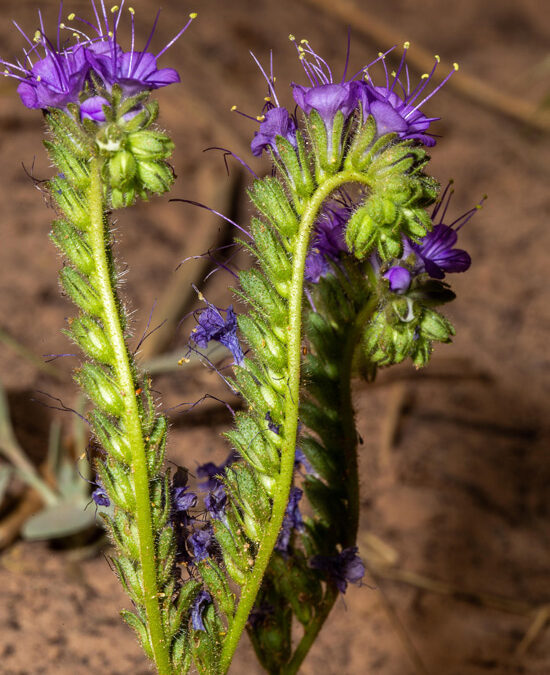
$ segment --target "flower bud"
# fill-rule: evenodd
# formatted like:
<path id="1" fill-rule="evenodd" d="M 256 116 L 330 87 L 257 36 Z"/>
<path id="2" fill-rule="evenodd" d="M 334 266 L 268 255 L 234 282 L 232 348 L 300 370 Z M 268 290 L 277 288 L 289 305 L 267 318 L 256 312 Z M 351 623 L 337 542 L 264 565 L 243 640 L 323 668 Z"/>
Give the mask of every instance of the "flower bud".
<path id="1" fill-rule="evenodd" d="M 151 192 L 159 194 L 165 192 L 170 188 L 174 181 L 174 176 L 170 167 L 166 163 L 147 160 L 140 160 L 137 165 L 138 175 L 145 189 Z"/>
<path id="2" fill-rule="evenodd" d="M 125 407 L 123 398 L 116 383 L 101 367 L 87 363 L 85 363 L 81 370 L 77 374 L 77 379 L 79 383 L 99 409 L 118 418 L 124 411 Z"/>
<path id="3" fill-rule="evenodd" d="M 114 360 L 114 352 L 111 344 L 106 334 L 101 326 L 92 318 L 88 316 L 83 316 L 70 322 L 70 329 L 66 332 L 82 349 L 88 356 L 104 364 L 111 364 Z"/>
<path id="4" fill-rule="evenodd" d="M 164 134 L 148 130 L 135 132 L 129 135 L 128 140 L 128 148 L 138 160 L 160 160 L 169 158 L 175 146 L 172 140 Z"/>
<path id="5" fill-rule="evenodd" d="M 112 157 L 109 162 L 109 171 L 110 183 L 113 188 L 123 188 L 130 185 L 134 178 L 137 167 L 133 154 L 126 150 L 121 150 Z"/>

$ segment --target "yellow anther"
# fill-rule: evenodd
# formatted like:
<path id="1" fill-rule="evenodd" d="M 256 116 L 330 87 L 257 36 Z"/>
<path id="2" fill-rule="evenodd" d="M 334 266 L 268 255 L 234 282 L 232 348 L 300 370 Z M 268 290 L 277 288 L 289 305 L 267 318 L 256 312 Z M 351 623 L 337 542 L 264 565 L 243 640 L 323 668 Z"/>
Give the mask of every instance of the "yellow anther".
<path id="1" fill-rule="evenodd" d="M 305 53 L 300 53 L 299 55 L 299 59 L 303 60 L 305 57 L 306 56 Z"/>
<path id="2" fill-rule="evenodd" d="M 403 48 L 406 50 L 410 48 L 410 43 L 411 42 L 407 41 L 403 44 Z"/>
<path id="3" fill-rule="evenodd" d="M 264 96 L 264 101 L 267 102 L 271 102 L 271 100 L 272 100 L 270 96 L 266 96 L 265 98 Z"/>
<path id="4" fill-rule="evenodd" d="M 4 75 L 7 75 L 5 76 L 9 75 L 9 70 L 6 68 L 4 71 Z"/>
<path id="5" fill-rule="evenodd" d="M 396 71 L 394 70 L 390 72 L 391 76 L 395 78 L 396 76 Z"/>
<path id="6" fill-rule="evenodd" d="M 299 52 L 304 52 L 304 48 L 302 46 L 298 46 L 297 48 Z"/>
<path id="7" fill-rule="evenodd" d="M 60 23 L 59 26 L 60 29 L 65 29 L 66 27 L 67 26 L 63 23 Z"/>
<path id="8" fill-rule="evenodd" d="M 114 13 L 115 13 L 119 10 L 119 6 L 117 5 L 115 5 L 111 7 L 111 12 Z"/>
<path id="9" fill-rule="evenodd" d="M 113 37 L 113 32 L 111 31 L 108 32 L 108 37 L 112 37 L 111 38 Z"/>
<path id="10" fill-rule="evenodd" d="M 203 294 L 199 290 L 198 297 L 199 301 L 204 302 L 206 302 L 206 300 Z"/>
<path id="11" fill-rule="evenodd" d="M 385 58 L 385 54 L 383 52 L 379 52 L 378 55 L 378 57 L 383 58 Z"/>
<path id="12" fill-rule="evenodd" d="M 129 7 L 128 10 L 129 13 L 133 15 L 135 14 L 135 9 L 133 7 Z"/>
<path id="13" fill-rule="evenodd" d="M 68 21 L 73 21 L 75 19 L 76 15 L 75 13 L 70 13 L 72 14 L 69 14 L 67 18 L 68 18 Z"/>
<path id="14" fill-rule="evenodd" d="M 40 75 L 38 75 L 36 79 L 37 79 L 37 80 L 39 83 L 42 79 Z"/>
<path id="15" fill-rule="evenodd" d="M 195 12 L 193 12 L 189 14 L 189 17 L 192 19 L 194 19 L 199 15 Z"/>
<path id="16" fill-rule="evenodd" d="M 421 79 L 425 79 L 429 78 L 429 74 L 427 73 L 425 73 L 421 75 Z"/>
<path id="17" fill-rule="evenodd" d="M 261 115 L 256 117 L 257 121 L 262 122 L 265 120 L 265 115 Z"/>
<path id="18" fill-rule="evenodd" d="M 296 39 L 294 35 L 293 34 L 289 34 L 288 39 L 291 41 L 295 41 Z"/>
<path id="19" fill-rule="evenodd" d="M 310 42 L 306 39 L 301 39 L 301 44 L 305 44 L 308 45 L 309 43 Z"/>
<path id="20" fill-rule="evenodd" d="M 76 32 L 71 35 L 78 40 L 79 40 L 81 36 L 77 33 Z"/>
<path id="21" fill-rule="evenodd" d="M 434 57 L 437 63 L 440 63 L 441 59 L 439 55 L 436 54 Z"/>
<path id="22" fill-rule="evenodd" d="M 36 31 L 33 38 L 35 42 L 40 42 L 42 38 L 42 34 L 41 34 L 40 30 L 36 30 Z"/>
<path id="23" fill-rule="evenodd" d="M 232 111 L 236 111 L 237 109 L 237 105 L 233 105 L 230 109 Z"/>
<path id="24" fill-rule="evenodd" d="M 458 71 L 459 69 L 459 64 L 455 62 L 454 64 L 453 62 L 453 67 L 455 71 Z"/>

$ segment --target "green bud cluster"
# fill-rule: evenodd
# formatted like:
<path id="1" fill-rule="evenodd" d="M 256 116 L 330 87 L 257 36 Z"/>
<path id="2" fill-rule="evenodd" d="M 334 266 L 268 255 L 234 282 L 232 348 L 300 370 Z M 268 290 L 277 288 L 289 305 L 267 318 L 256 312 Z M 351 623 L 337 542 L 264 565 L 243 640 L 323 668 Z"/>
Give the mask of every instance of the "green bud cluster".
<path id="1" fill-rule="evenodd" d="M 449 343 L 455 333 L 453 326 L 435 307 L 455 298 L 454 294 L 445 283 L 433 280 L 416 280 L 407 293 L 397 295 L 389 291 L 387 281 L 383 278 L 380 283 L 380 292 L 381 302 L 377 312 L 364 333 L 362 343 L 365 357 L 369 362 L 378 366 L 387 366 L 400 363 L 410 356 L 416 368 L 424 367 L 429 361 L 434 342 Z"/>

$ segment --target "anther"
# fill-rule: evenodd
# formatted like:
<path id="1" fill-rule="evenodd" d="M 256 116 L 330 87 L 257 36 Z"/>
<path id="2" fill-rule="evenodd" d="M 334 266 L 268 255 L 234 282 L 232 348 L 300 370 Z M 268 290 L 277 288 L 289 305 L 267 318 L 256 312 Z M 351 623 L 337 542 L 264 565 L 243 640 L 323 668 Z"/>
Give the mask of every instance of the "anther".
<path id="1" fill-rule="evenodd" d="M 294 35 L 293 34 L 289 34 L 288 39 L 291 41 L 295 41 L 296 39 Z"/>
<path id="2" fill-rule="evenodd" d="M 113 32 L 111 31 L 108 32 L 108 37 L 112 38 L 113 36 Z"/>
<path id="3" fill-rule="evenodd" d="M 410 43 L 411 42 L 408 41 L 404 42 L 403 47 L 406 51 L 407 50 L 410 48 Z"/>
<path id="4" fill-rule="evenodd" d="M 233 105 L 230 109 L 232 111 L 236 111 L 237 109 L 237 105 Z"/>
<path id="5" fill-rule="evenodd" d="M 189 17 L 192 19 L 194 19 L 199 15 L 195 12 L 193 12 L 189 14 Z"/>
<path id="6" fill-rule="evenodd" d="M 33 40 L 36 42 L 40 42 L 42 38 L 42 34 L 41 34 L 40 30 L 36 30 Z"/>
<path id="7" fill-rule="evenodd" d="M 310 42 L 306 39 L 302 39 L 300 42 L 302 43 L 300 44 L 304 44 L 308 45 L 309 43 Z"/>
<path id="8" fill-rule="evenodd" d="M 455 62 L 454 64 L 453 62 L 453 67 L 455 71 L 458 71 L 459 69 L 459 64 Z"/>
<path id="9" fill-rule="evenodd" d="M 115 5 L 111 7 L 111 12 L 114 13 L 115 13 L 119 10 L 119 6 L 117 5 Z"/>
<path id="10" fill-rule="evenodd" d="M 439 55 L 436 54 L 434 57 L 438 64 L 439 63 L 440 63 L 441 60 Z"/>
<path id="11" fill-rule="evenodd" d="M 383 52 L 379 52 L 378 54 L 379 58 L 385 59 L 383 58 L 385 58 L 385 54 Z"/>
<path id="12" fill-rule="evenodd" d="M 421 75 L 421 79 L 425 79 L 429 78 L 429 74 L 427 73 L 425 73 Z"/>
<path id="13" fill-rule="evenodd" d="M 66 27 L 67 26 L 63 23 L 60 23 L 59 26 L 60 29 L 65 29 Z"/>
<path id="14" fill-rule="evenodd" d="M 264 101 L 267 102 L 271 102 L 272 100 L 273 99 L 269 96 L 265 96 L 267 97 L 264 97 Z"/>
<path id="15" fill-rule="evenodd" d="M 262 122 L 265 120 L 265 115 L 261 115 L 256 117 L 257 121 Z"/>
<path id="16" fill-rule="evenodd" d="M 70 21 L 73 21 L 75 19 L 76 15 L 75 13 L 70 13 L 67 18 L 69 22 Z"/>
<path id="17" fill-rule="evenodd" d="M 133 15 L 135 14 L 135 9 L 133 7 L 129 7 L 128 10 L 129 13 Z"/>

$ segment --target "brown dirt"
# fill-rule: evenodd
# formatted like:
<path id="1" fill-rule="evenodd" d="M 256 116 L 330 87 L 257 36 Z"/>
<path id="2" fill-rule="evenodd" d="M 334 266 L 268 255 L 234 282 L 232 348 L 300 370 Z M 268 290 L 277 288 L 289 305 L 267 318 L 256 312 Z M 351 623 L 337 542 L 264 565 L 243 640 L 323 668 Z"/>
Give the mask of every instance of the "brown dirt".
<path id="1" fill-rule="evenodd" d="M 550 146 L 548 139 L 465 100 L 446 87 L 427 108 L 440 116 L 443 138 L 433 152 L 432 171 L 443 181 L 453 175 L 457 191 L 452 210 L 458 215 L 488 192 L 488 204 L 462 234 L 475 262 L 468 274 L 452 280 L 459 297 L 450 312 L 457 328 L 455 345 L 437 350 L 433 364 L 423 375 L 404 367 L 383 375 L 375 387 L 357 389 L 358 422 L 365 442 L 361 462 L 363 506 L 360 543 L 374 576 L 340 600 L 303 668 L 303 674 L 464 675 L 507 674 L 544 675 L 550 672 L 549 634 L 543 629 L 523 656 L 515 653 L 533 618 L 520 611 L 550 603 L 548 416 L 548 251 L 550 247 L 548 177 Z M 165 59 L 180 68 L 184 85 L 161 92 L 162 123 L 175 132 L 177 182 L 172 195 L 213 201 L 226 180 L 220 156 L 200 152 L 212 144 L 241 150 L 254 125 L 228 112 L 232 103 L 255 115 L 265 88 L 246 50 L 251 49 L 264 61 L 273 47 L 279 82 L 302 78 L 287 33 L 304 34 L 337 69 L 345 53 L 346 27 L 311 9 L 310 3 L 282 0 L 276 2 L 203 0 L 195 7 L 185 3 L 185 13 L 197 9 L 200 19 Z M 0 557 L 0 671 L 5 675 L 151 673 L 129 630 L 122 626 L 116 613 L 126 602 L 103 556 L 82 560 L 43 544 L 18 543 Z M 2 242 L 0 249 L 0 324 L 38 355 L 72 351 L 58 331 L 73 309 L 59 294 L 55 277 L 60 262 L 47 238 L 51 214 L 21 168 L 22 161 L 38 178 L 49 175 L 39 115 L 22 109 L 11 88 L 3 83 L 0 95 Z M 547 51 L 550 17 L 543 0 L 443 3 L 436 0 L 355 0 L 358 5 L 416 41 L 511 95 L 538 102 L 548 87 Z M 130 210 L 119 219 L 119 253 L 130 266 L 124 293 L 135 313 L 135 334 L 141 334 L 154 300 L 173 279 L 178 260 L 196 251 L 197 228 L 211 228 L 213 238 L 219 224 L 186 206 L 162 200 Z M 29 400 L 38 388 L 72 402 L 75 388 L 48 378 L 3 345 L 0 349 L 0 377 L 13 396 L 19 436 L 37 462 L 45 455 L 45 425 Z M 220 458 L 226 449 L 218 434 L 229 419 L 222 408 L 219 413 L 176 417 L 170 443 L 170 458 L 193 468 L 199 459 Z M 167 406 L 196 399 L 204 390 L 221 391 L 216 379 L 202 373 L 186 381 L 180 373 L 156 379 Z M 3 0 L 2 13 L 35 30 L 34 3 Z M 386 577 L 409 571 L 454 587 L 446 595 Z M 352 63 L 358 67 L 387 45 L 373 44 L 352 29 Z M 158 45 L 181 23 L 181 2 L 165 0 Z M 5 19 L 0 26 L 2 56 L 19 53 L 20 39 Z M 258 673 L 245 639 L 231 672 Z M 392 549 L 396 565 L 383 567 L 372 551 L 373 534 Z M 221 276 L 207 289 L 220 305 L 229 297 Z M 142 32 L 154 3 L 143 0 L 136 7 Z M 64 359 L 55 363 L 67 375 L 76 360 Z M 387 428 L 391 409 L 399 422 L 397 431 Z M 81 0 L 70 3 L 67 12 L 88 6 Z M 246 221 L 249 206 L 243 201 L 240 216 Z M 414 665 L 411 645 L 424 667 Z M 177 339 L 183 343 L 188 328 L 184 325 Z"/>

